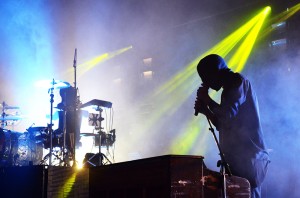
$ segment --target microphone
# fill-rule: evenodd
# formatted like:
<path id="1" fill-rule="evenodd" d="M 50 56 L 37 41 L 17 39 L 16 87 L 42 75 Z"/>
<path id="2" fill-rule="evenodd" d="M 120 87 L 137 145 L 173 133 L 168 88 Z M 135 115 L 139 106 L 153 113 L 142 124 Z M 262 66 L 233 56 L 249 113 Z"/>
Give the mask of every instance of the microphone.
<path id="1" fill-rule="evenodd" d="M 199 107 L 201 108 L 205 105 L 200 101 L 198 101 L 199 89 L 206 89 L 208 93 L 208 91 L 209 87 L 203 83 L 202 83 L 197 92 L 196 102 L 195 100 L 196 104 L 197 102 L 200 103 Z M 198 116 L 199 111 L 197 110 L 199 109 L 195 109 L 195 111 L 194 115 L 197 116 Z"/>
<path id="2" fill-rule="evenodd" d="M 76 67 L 77 53 L 77 48 L 75 48 L 75 52 L 74 56 L 73 67 Z"/>
<path id="3" fill-rule="evenodd" d="M 198 108 L 195 108 L 195 110 L 194 115 L 197 116 L 198 116 L 199 110 L 198 112 Z M 197 94 L 196 98 L 195 103 L 200 103 L 200 100 L 199 102 L 198 99 L 198 92 L 197 90 Z M 200 105 L 201 105 L 202 104 L 200 104 Z M 195 105 L 195 107 L 196 107 L 196 106 Z"/>

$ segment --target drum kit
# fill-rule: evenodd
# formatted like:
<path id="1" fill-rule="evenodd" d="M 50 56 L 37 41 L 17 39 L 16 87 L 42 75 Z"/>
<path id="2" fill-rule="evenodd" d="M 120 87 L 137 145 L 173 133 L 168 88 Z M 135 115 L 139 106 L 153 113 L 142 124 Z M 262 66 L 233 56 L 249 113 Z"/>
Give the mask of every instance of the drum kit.
<path id="1" fill-rule="evenodd" d="M 10 106 L 3 102 L 0 106 L 1 112 L 2 112 L 0 120 L 1 125 L 0 132 L 0 167 L 13 166 L 19 166 L 28 165 L 32 163 L 37 163 L 42 157 L 43 153 L 43 149 L 40 144 L 36 144 L 33 136 L 31 133 L 27 132 L 22 133 L 6 129 L 7 126 L 13 126 L 23 118 L 18 111 L 20 108 L 16 106 Z"/>
<path id="2" fill-rule="evenodd" d="M 0 167 L 5 166 L 45 165 L 52 166 L 52 165 L 67 166 L 76 166 L 75 151 L 80 144 L 81 109 L 91 106 L 96 106 L 100 115 L 100 126 L 97 134 L 93 134 L 98 145 L 99 151 L 90 158 L 99 159 L 98 165 L 103 165 L 102 159 L 107 157 L 101 153 L 101 146 L 112 146 L 116 140 L 115 130 L 112 130 L 108 133 L 102 132 L 101 121 L 103 120 L 101 116 L 102 109 L 99 107 L 112 108 L 112 103 L 111 102 L 95 99 L 83 104 L 79 100 L 76 76 L 77 49 L 75 49 L 74 60 L 73 64 L 74 70 L 74 88 L 67 82 L 58 80 L 44 81 L 37 86 L 44 88 L 48 88 L 48 93 L 50 96 L 50 121 L 45 128 L 44 126 L 33 127 L 34 124 L 29 127 L 26 132 L 20 133 L 6 129 L 6 126 L 10 125 L 14 125 L 14 123 L 19 121 L 23 118 L 18 112 L 12 113 L 10 111 L 19 109 L 20 107 L 10 106 L 3 102 L 0 106 L 2 113 L 0 120 L 1 125 L 0 130 Z M 58 129 L 53 130 L 53 108 L 59 109 L 59 123 Z M 62 101 L 55 107 L 53 107 L 54 99 L 54 89 L 59 89 Z M 48 149 L 49 153 L 45 155 L 43 153 L 43 149 Z M 59 163 L 57 164 L 52 163 L 54 160 Z"/>
<path id="3" fill-rule="evenodd" d="M 4 102 L 0 105 L 1 112 L 2 112 L 0 120 L 1 125 L 0 130 L 0 167 L 15 166 L 21 166 L 42 164 L 46 164 L 49 157 L 54 156 L 55 158 L 60 160 L 60 162 L 66 164 L 65 156 L 70 152 L 71 148 L 69 144 L 67 145 L 66 139 L 67 139 L 64 133 L 65 125 L 54 131 L 53 132 L 52 125 L 52 116 L 50 122 L 47 127 L 41 126 L 31 126 L 24 132 L 17 132 L 12 130 L 6 129 L 8 126 L 12 126 L 16 123 L 21 121 L 23 118 L 18 111 L 20 108 L 16 106 L 10 106 Z M 51 83 L 52 86 L 50 91 L 53 91 L 53 89 L 60 89 L 60 90 L 71 87 L 69 83 L 61 81 L 54 81 L 54 79 Z M 66 112 L 64 104 L 60 104 L 60 107 L 56 107 L 62 112 Z M 50 152 L 43 158 L 43 149 L 50 149 Z M 53 92 L 51 92 L 51 113 L 52 115 L 53 102 Z M 59 155 L 57 149 L 52 148 L 59 148 Z M 68 164 L 69 162 L 70 154 L 68 157 Z M 48 86 L 47 84 L 42 86 Z"/>
<path id="4" fill-rule="evenodd" d="M 75 150 L 79 145 L 80 135 L 81 117 L 80 113 L 82 108 L 90 106 L 97 106 L 98 111 L 102 112 L 101 107 L 111 108 L 113 103 L 95 99 L 82 105 L 79 100 L 76 74 L 77 62 L 77 48 L 75 51 L 73 64 L 74 72 L 74 88 L 67 82 L 58 80 L 44 81 L 39 86 L 44 88 L 48 88 L 48 93 L 50 96 L 50 121 L 46 127 L 36 127 L 30 126 L 24 133 L 20 133 L 5 129 L 5 128 L 9 123 L 13 123 L 22 119 L 22 118 L 18 113 L 12 114 L 8 113 L 8 110 L 20 109 L 17 107 L 10 106 L 3 102 L 1 106 L 2 111 L 2 115 L 0 119 L 1 124 L 0 131 L 0 166 L 13 166 L 34 165 L 38 164 L 52 166 L 53 165 L 53 158 L 57 161 L 59 166 L 77 166 L 77 161 L 75 158 Z M 107 157 L 101 153 L 101 146 L 106 144 L 107 147 L 112 146 L 116 138 L 114 129 L 108 133 L 101 132 L 101 124 L 98 133 L 99 134 L 94 135 L 98 137 L 98 144 L 99 152 L 93 155 L 91 158 L 95 158 L 100 156 L 98 165 L 102 165 L 102 158 Z M 53 130 L 53 108 L 59 109 L 59 125 L 57 130 Z M 59 89 L 62 100 L 56 107 L 53 107 L 54 99 L 54 89 Z M 44 156 L 43 153 L 43 149 L 48 149 L 49 153 Z M 100 112 L 100 125 L 103 120 Z"/>
<path id="5" fill-rule="evenodd" d="M 0 167 L 37 165 L 44 165 L 73 166 L 75 159 L 75 149 L 81 145 L 80 140 L 82 136 L 94 138 L 94 146 L 98 147 L 99 150 L 96 154 L 88 153 L 92 155 L 84 160 L 84 166 L 100 166 L 111 162 L 101 151 L 101 146 L 112 147 L 116 139 L 115 129 L 106 132 L 102 131 L 101 123 L 104 119 L 102 115 L 103 108 L 112 108 L 112 102 L 95 99 L 81 105 L 77 96 L 77 91 L 68 83 L 53 80 L 50 90 L 50 101 L 51 105 L 50 122 L 47 126 L 36 126 L 33 124 L 27 128 L 25 132 L 19 132 L 7 129 L 11 125 L 13 126 L 16 122 L 20 122 L 24 117 L 17 111 L 21 108 L 14 106 L 10 106 L 3 102 L 0 106 L 2 113 L 0 120 L 1 125 L 0 130 Z M 89 108 L 99 113 L 89 115 L 88 121 L 90 126 L 94 126 L 97 133 L 80 133 L 82 112 Z M 53 89 L 59 89 L 62 100 L 56 107 L 53 107 Z M 59 121 L 57 129 L 53 130 L 52 115 L 53 108 L 58 109 Z M 45 155 L 44 150 L 48 150 L 50 152 Z M 73 98 L 77 98 L 76 102 Z"/>

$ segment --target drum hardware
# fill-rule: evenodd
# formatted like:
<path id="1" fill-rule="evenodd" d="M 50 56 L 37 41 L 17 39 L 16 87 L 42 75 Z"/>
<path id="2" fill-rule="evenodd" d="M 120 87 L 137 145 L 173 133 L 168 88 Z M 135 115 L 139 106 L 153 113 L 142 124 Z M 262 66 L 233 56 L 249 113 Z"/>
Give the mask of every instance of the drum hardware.
<path id="1" fill-rule="evenodd" d="M 7 130 L 0 128 L 0 167 L 3 166 L 14 166 L 16 161 L 16 156 L 17 158 L 16 152 L 18 144 L 18 133 Z"/>
<path id="2" fill-rule="evenodd" d="M 87 167 L 92 166 L 98 166 L 106 164 L 111 164 L 112 162 L 101 152 L 101 148 L 102 146 L 106 146 L 107 147 L 112 146 L 115 141 L 116 136 L 115 135 L 115 130 L 112 130 L 108 133 L 103 132 L 102 129 L 101 123 L 104 119 L 102 116 L 103 109 L 100 107 L 107 108 L 112 108 L 112 104 L 111 102 L 97 99 L 94 99 L 80 106 L 85 109 L 88 107 L 92 107 L 93 111 L 95 110 L 100 113 L 96 114 L 89 114 L 89 125 L 95 127 L 95 131 L 99 131 L 97 133 L 93 134 L 80 134 L 83 136 L 94 136 L 95 138 L 95 146 L 98 146 L 99 150 L 97 154 L 91 153 L 87 153 L 83 162 L 83 166 Z M 107 163 L 103 163 L 105 159 Z"/>
<path id="3" fill-rule="evenodd" d="M 52 153 L 48 153 L 40 162 L 40 165 L 46 165 L 48 159 L 51 157 L 51 158 L 54 157 L 52 162 L 51 165 L 57 165 L 62 166 L 64 162 L 63 153 L 62 149 L 58 147 L 56 147 L 52 149 Z M 55 161 L 57 160 L 59 161 L 58 164 L 54 164 L 53 162 Z"/>
<path id="4" fill-rule="evenodd" d="M 70 88 L 65 88 L 60 90 L 60 94 L 62 99 L 62 102 L 56 106 L 62 111 L 59 111 L 59 127 L 58 131 L 59 131 L 62 138 L 61 146 L 62 150 L 63 162 L 64 166 L 70 166 L 70 156 L 74 157 L 73 154 L 75 146 L 73 142 L 74 137 L 73 136 L 76 130 L 76 127 L 72 127 L 76 125 L 75 121 L 76 122 L 75 118 L 71 117 L 75 115 L 74 110 L 74 106 L 76 106 L 76 101 L 75 103 L 74 98 L 77 94 L 77 91 L 72 87 L 68 87 Z M 67 141 L 67 137 L 68 139 L 68 144 Z M 68 118 L 68 123 L 67 121 Z"/>
<path id="5" fill-rule="evenodd" d="M 60 91 L 60 95 L 62 99 L 61 103 L 57 104 L 57 108 L 61 111 L 58 111 L 59 119 L 58 129 L 56 134 L 60 134 L 61 144 L 60 146 L 63 152 L 63 156 L 64 166 L 70 166 L 70 161 L 74 161 L 74 156 L 75 148 L 79 146 L 80 134 L 79 136 L 80 131 L 81 119 L 81 110 L 75 110 L 75 108 L 79 102 L 79 98 L 77 96 L 77 91 L 73 86 L 61 89 Z M 75 102 L 73 98 L 77 98 Z M 72 159 L 70 160 L 70 155 Z"/>
<path id="6" fill-rule="evenodd" d="M 52 159 L 53 147 L 52 143 L 53 137 L 53 111 L 54 95 L 54 85 L 57 84 L 55 80 L 53 78 L 52 82 L 52 86 L 53 87 L 49 88 L 48 92 L 50 95 L 50 122 L 47 126 L 48 134 L 49 132 L 50 146 L 49 145 L 50 150 L 49 153 L 45 156 L 41 163 L 45 164 L 44 163 L 49 156 L 49 161 L 48 165 L 51 166 L 52 164 Z"/>
<path id="7" fill-rule="evenodd" d="M 3 100 L 2 104 L 0 104 L 0 107 L 2 110 L 3 111 L 11 109 L 19 109 L 19 107 L 15 106 L 11 106 L 7 105 Z"/>
<path id="8" fill-rule="evenodd" d="M 76 124 L 78 120 L 78 115 L 77 113 L 78 107 L 80 103 L 79 97 L 77 91 L 78 91 L 77 82 L 77 48 L 75 48 L 74 58 L 73 62 L 74 74 L 74 89 L 76 90 L 76 94 L 74 96 L 73 101 L 75 101 L 75 105 L 73 106 L 74 116 L 73 120 L 75 124 L 74 137 L 72 138 L 70 138 L 74 145 L 73 144 L 72 151 L 73 167 L 75 167 L 77 166 L 76 157 L 76 150 L 75 143 L 76 143 L 78 139 L 75 137 L 77 136 L 76 129 Z M 79 129 L 80 130 L 80 126 Z M 80 131 L 78 132 L 80 133 Z"/>
<path id="9" fill-rule="evenodd" d="M 73 66 L 74 68 L 74 77 L 75 79 L 74 84 L 74 88 L 68 83 L 63 82 L 62 86 L 57 86 L 61 83 L 53 80 L 51 84 L 53 86 L 48 90 L 48 94 L 50 92 L 50 119 L 50 124 L 48 124 L 48 128 L 50 143 L 50 151 L 44 158 L 41 162 L 43 165 L 49 157 L 49 166 L 51 166 L 52 159 L 52 155 L 57 158 L 61 156 L 56 155 L 58 154 L 53 151 L 53 139 L 57 137 L 52 135 L 58 135 L 53 132 L 52 125 L 53 119 L 53 99 L 54 95 L 53 92 L 54 88 L 59 88 L 61 93 L 63 89 L 68 90 L 72 90 L 71 92 L 75 91 L 75 94 L 72 94 L 73 97 L 70 97 L 71 105 L 67 105 L 62 102 L 60 107 L 59 105 L 55 108 L 61 109 L 63 113 L 63 119 L 62 136 L 57 139 L 59 145 L 61 137 L 63 145 L 60 147 L 62 158 L 59 158 L 65 166 L 68 166 L 70 161 L 73 161 L 73 166 L 76 166 L 75 152 L 76 148 L 75 149 L 76 137 L 76 126 L 72 129 L 72 133 L 67 134 L 66 131 L 67 131 L 66 127 L 67 113 L 72 111 L 74 116 L 71 116 L 73 120 L 73 124 L 76 125 L 77 119 L 77 107 L 79 104 L 79 98 L 77 95 L 78 87 L 77 89 L 76 74 L 77 49 L 75 49 L 74 62 Z M 61 94 L 62 99 L 66 99 L 67 93 L 64 93 L 64 98 Z M 66 141 L 69 138 L 70 145 L 67 145 Z M 68 86 L 64 86 L 64 84 Z M 64 89 L 69 88 L 71 89 Z"/>
<path id="10" fill-rule="evenodd" d="M 20 108 L 15 106 L 11 106 L 7 105 L 4 101 L 0 104 L 0 108 L 2 109 L 2 113 L 0 119 L 1 124 L 1 128 L 3 128 L 3 129 L 8 125 L 9 121 L 14 122 L 21 120 L 22 118 L 18 113 L 12 114 L 12 111 Z M 6 111 L 10 111 L 9 113 Z"/>
<path id="11" fill-rule="evenodd" d="M 43 148 L 41 143 L 36 143 L 35 139 L 32 138 L 30 134 L 31 133 L 25 132 L 23 133 L 21 133 L 18 138 L 18 148 L 17 152 L 15 156 L 15 165 L 18 166 L 27 166 L 31 164 L 38 164 L 42 158 L 43 156 Z"/>
<path id="12" fill-rule="evenodd" d="M 65 156 L 65 153 L 61 154 L 61 151 L 65 152 L 65 145 L 61 145 L 62 141 L 61 140 L 65 141 L 63 137 L 59 132 L 58 130 L 54 131 L 53 128 L 53 113 L 54 93 L 54 89 L 56 88 L 69 87 L 69 84 L 65 83 L 64 82 L 62 86 L 62 81 L 55 81 L 53 78 L 52 82 L 52 86 L 48 91 L 49 94 L 50 92 L 50 122 L 47 126 L 47 127 L 36 128 L 34 129 L 38 129 L 39 133 L 35 133 L 34 137 L 38 142 L 42 142 L 42 145 L 43 143 L 45 149 L 49 149 L 49 153 L 41 160 L 40 164 L 41 164 L 45 165 L 48 159 L 49 161 L 48 165 L 52 167 L 52 157 L 59 160 L 60 162 L 60 166 L 63 160 L 63 156 Z M 63 147 L 64 148 L 60 148 L 60 152 L 59 153 L 56 149 L 54 152 L 53 148 L 55 147 L 55 148 L 59 147 Z M 32 127 L 30 127 L 29 130 L 32 130 Z"/>
<path id="13" fill-rule="evenodd" d="M 0 167 L 3 166 L 26 166 L 30 164 L 38 164 L 41 159 L 42 159 L 43 155 L 43 149 L 41 144 L 35 143 L 34 139 L 31 137 L 30 133 L 26 132 L 23 133 L 0 128 Z"/>
<path id="14" fill-rule="evenodd" d="M 6 114 L 0 118 L 0 121 L 17 121 L 23 119 L 19 116 L 12 116 L 8 114 Z"/>
<path id="15" fill-rule="evenodd" d="M 95 166 L 99 166 L 104 165 L 103 160 L 105 159 L 110 165 L 111 163 L 111 162 L 106 156 L 106 155 L 101 152 L 101 149 L 102 143 L 106 143 L 107 138 L 106 137 L 106 133 L 102 131 L 103 127 L 102 129 L 101 123 L 104 119 L 102 116 L 103 109 L 98 105 L 96 109 L 99 113 L 100 114 L 90 114 L 89 117 L 89 123 L 90 125 L 95 127 L 95 130 L 98 130 L 98 134 L 95 135 L 95 145 L 98 146 L 99 150 L 99 152 L 95 154 L 91 153 L 87 153 L 85 156 L 85 158 L 83 161 L 83 165 L 84 167 Z M 96 145 L 96 142 L 98 142 L 98 145 Z"/>
<path id="16" fill-rule="evenodd" d="M 108 147 L 113 145 L 116 139 L 115 130 L 114 128 L 113 130 L 112 130 L 108 133 L 106 133 L 102 131 L 99 133 L 101 133 L 100 136 L 101 137 L 100 139 L 98 135 L 95 136 L 95 146 L 99 146 L 99 145 Z M 100 144 L 100 140 L 101 138 L 101 142 Z"/>
<path id="17" fill-rule="evenodd" d="M 47 142 L 48 137 L 48 134 L 47 127 L 42 126 L 36 127 L 32 127 L 32 125 L 27 129 L 26 129 L 29 134 L 30 138 L 30 139 L 34 140 L 36 144 L 42 143 L 43 145 L 46 140 Z"/>
<path id="18" fill-rule="evenodd" d="M 112 162 L 106 157 L 107 156 L 101 153 L 95 153 L 97 154 L 91 153 L 87 153 L 86 152 L 85 157 L 83 161 L 83 167 L 92 167 L 99 166 L 99 161 L 101 161 L 101 165 L 112 164 Z M 104 162 L 105 160 L 106 162 L 106 163 Z"/>
<path id="19" fill-rule="evenodd" d="M 55 80 L 53 83 L 53 80 L 44 80 L 36 82 L 36 86 L 42 88 L 48 88 L 48 92 L 49 94 L 52 88 L 55 89 L 59 89 L 66 88 L 71 86 L 68 82 L 60 80 Z"/>

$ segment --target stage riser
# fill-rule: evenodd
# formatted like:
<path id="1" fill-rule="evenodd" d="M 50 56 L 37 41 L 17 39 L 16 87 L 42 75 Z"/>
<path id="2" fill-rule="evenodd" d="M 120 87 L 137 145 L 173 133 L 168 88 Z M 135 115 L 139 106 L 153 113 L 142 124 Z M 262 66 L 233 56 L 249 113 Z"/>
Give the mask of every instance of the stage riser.
<path id="1" fill-rule="evenodd" d="M 32 197 L 45 198 L 61 198 L 65 197 L 72 198 L 165 198 L 216 198 L 220 197 L 221 190 L 220 185 L 220 174 L 206 168 L 203 162 L 203 158 L 198 156 L 180 156 L 168 155 L 144 159 L 89 168 L 85 168 L 79 171 L 70 167 L 57 167 L 53 166 L 48 168 L 41 166 L 12 167 L 0 168 L 0 198 Z M 250 198 L 250 186 L 248 181 L 242 178 L 231 176 L 233 177 L 227 178 L 227 196 L 233 198 Z M 203 185 L 203 178 L 213 178 L 213 182 Z"/>
<path id="2" fill-rule="evenodd" d="M 9 198 L 30 197 L 47 197 L 46 193 L 47 187 L 47 170 L 42 166 L 29 166 L 25 167 L 16 167 L 0 168 L 0 188 L 1 198 Z"/>
<path id="3" fill-rule="evenodd" d="M 90 168 L 90 197 L 94 198 L 99 197 L 115 198 L 116 197 L 122 198 L 123 197 L 139 197 L 143 198 L 162 197 L 162 198 L 169 197 L 201 197 L 202 189 L 200 179 L 203 174 L 203 161 L 201 157 L 182 157 L 164 156 L 162 157 L 157 157 L 116 164 L 108 166 L 96 167 Z"/>
<path id="4" fill-rule="evenodd" d="M 52 198 L 61 198 L 65 197 L 84 198 L 89 197 L 89 169 L 83 169 L 79 171 L 75 169 L 75 170 L 69 167 L 57 167 L 53 166 L 48 169 L 48 180 L 47 197 Z"/>

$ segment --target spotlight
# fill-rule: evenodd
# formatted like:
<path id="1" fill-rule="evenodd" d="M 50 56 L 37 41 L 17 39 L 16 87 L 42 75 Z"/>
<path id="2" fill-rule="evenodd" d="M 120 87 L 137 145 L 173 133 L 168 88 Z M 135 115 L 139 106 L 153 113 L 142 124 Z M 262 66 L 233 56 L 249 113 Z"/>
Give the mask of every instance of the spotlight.
<path id="1" fill-rule="evenodd" d="M 269 47 L 273 48 L 286 47 L 287 43 L 287 39 L 285 38 L 281 38 L 283 39 L 274 40 L 270 42 Z"/>
<path id="2" fill-rule="evenodd" d="M 275 30 L 281 31 L 285 31 L 286 26 L 286 24 L 287 26 L 286 21 L 281 21 L 283 22 L 276 23 L 271 25 L 272 29 Z"/>

